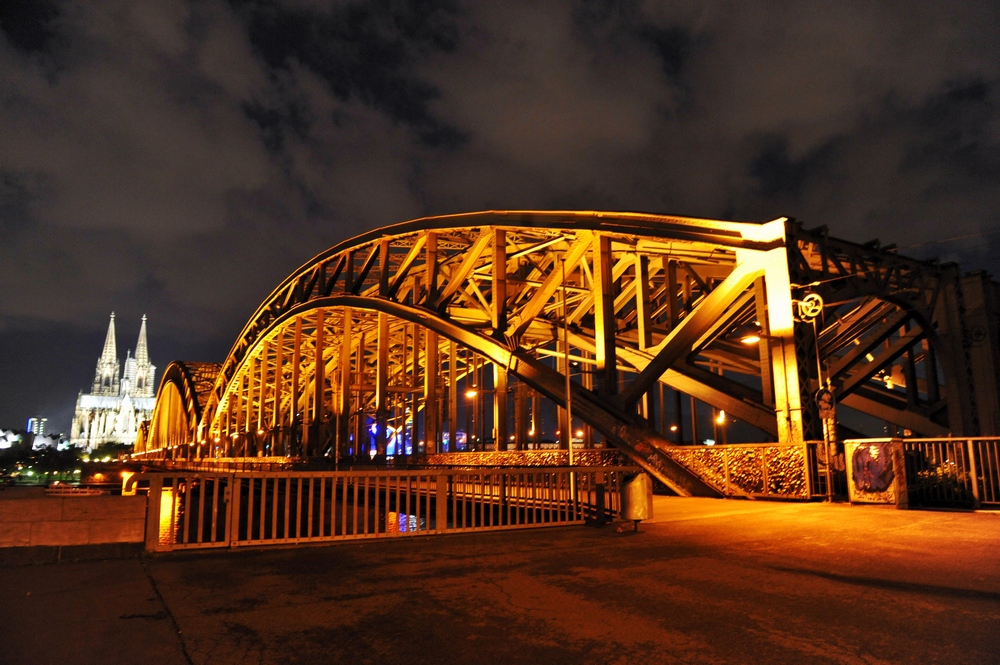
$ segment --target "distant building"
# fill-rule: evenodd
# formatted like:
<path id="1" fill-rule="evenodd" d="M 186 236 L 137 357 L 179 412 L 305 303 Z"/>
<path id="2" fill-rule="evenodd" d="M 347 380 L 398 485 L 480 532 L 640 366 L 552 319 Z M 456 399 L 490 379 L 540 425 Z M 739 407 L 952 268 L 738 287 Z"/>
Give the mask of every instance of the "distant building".
<path id="1" fill-rule="evenodd" d="M 151 364 L 148 353 L 145 315 L 143 316 L 134 358 L 129 351 L 125 361 L 124 370 L 120 372 L 120 364 L 116 349 L 115 316 L 112 312 L 103 352 L 97 362 L 95 377 L 90 393 L 79 394 L 70 435 L 72 444 L 92 449 L 101 444 L 109 442 L 131 444 L 135 442 L 139 425 L 150 418 L 155 402 L 155 366 Z"/>
<path id="2" fill-rule="evenodd" d="M 22 433 L 11 430 L 0 430 L 0 450 L 8 449 L 22 442 L 24 437 Z"/>
<path id="3" fill-rule="evenodd" d="M 50 435 L 36 435 L 32 441 L 32 450 L 37 451 L 47 448 L 52 448 L 61 451 L 65 450 L 71 447 L 71 443 L 65 436 L 58 434 Z"/>
<path id="4" fill-rule="evenodd" d="M 37 436 L 41 436 L 45 434 L 47 418 L 36 417 L 32 417 L 28 419 L 26 431 L 34 434 Z"/>

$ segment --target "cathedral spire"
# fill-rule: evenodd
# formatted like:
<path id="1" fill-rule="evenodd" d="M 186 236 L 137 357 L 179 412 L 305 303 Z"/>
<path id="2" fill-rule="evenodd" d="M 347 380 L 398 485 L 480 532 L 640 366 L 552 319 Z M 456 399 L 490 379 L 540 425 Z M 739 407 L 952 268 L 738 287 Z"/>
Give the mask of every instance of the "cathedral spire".
<path id="1" fill-rule="evenodd" d="M 142 317 L 142 321 L 137 344 L 135 357 L 139 365 L 141 366 L 149 363 L 149 358 L 147 346 L 146 316 L 145 313 Z"/>
<path id="2" fill-rule="evenodd" d="M 130 388 L 136 397 L 153 397 L 155 388 L 155 367 L 151 363 L 148 350 L 147 341 L 146 316 L 143 315 L 134 359 L 127 361 L 127 371 L 133 372 L 130 376 Z"/>
<path id="3" fill-rule="evenodd" d="M 102 355 L 100 359 L 100 363 L 110 363 L 117 364 L 116 338 L 115 331 L 115 314 L 112 312 Z"/>
<path id="4" fill-rule="evenodd" d="M 119 390 L 119 362 L 117 356 L 115 328 L 115 316 L 112 312 L 102 355 L 98 360 L 96 368 L 95 377 L 91 394 L 100 395 L 117 395 Z"/>

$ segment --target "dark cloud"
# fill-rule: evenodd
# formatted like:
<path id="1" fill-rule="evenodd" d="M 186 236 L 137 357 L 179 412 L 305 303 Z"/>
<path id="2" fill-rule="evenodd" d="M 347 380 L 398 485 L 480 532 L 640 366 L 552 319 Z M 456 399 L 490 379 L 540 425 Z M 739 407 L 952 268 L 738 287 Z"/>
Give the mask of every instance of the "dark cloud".
<path id="1" fill-rule="evenodd" d="M 56 3 L 43 0 L 5 0 L 0 6 L 0 30 L 10 45 L 26 53 L 46 52 L 52 45 L 57 35 L 55 24 L 60 12 Z"/>
<path id="2" fill-rule="evenodd" d="M 0 426 L 15 425 L 42 409 L 64 430 L 76 392 L 88 385 L 110 311 L 116 310 L 125 341 L 143 313 L 148 314 L 152 360 L 162 368 L 173 358 L 219 361 L 256 304 L 291 270 L 326 247 L 362 231 L 416 216 L 503 207 L 605 208 L 755 220 L 791 215 L 856 241 L 880 238 L 924 257 L 935 256 L 998 272 L 1000 147 L 998 6 L 993 3 L 870 3 L 577 1 L 409 2 L 404 0 L 247 2 L 164 0 L 108 0 L 102 3 L 0 2 L 0 238 L 5 260 L 0 275 Z"/>
<path id="3" fill-rule="evenodd" d="M 457 10 L 453 3 L 399 2 L 378 1 L 367 4 L 347 3 L 324 9 L 307 7 L 281 8 L 272 3 L 254 2 L 236 3 L 254 50 L 273 72 L 287 72 L 296 67 L 305 68 L 322 80 L 333 95 L 342 102 L 357 99 L 412 127 L 427 142 L 435 146 L 459 143 L 460 135 L 439 123 L 428 110 L 428 103 L 439 96 L 437 89 L 413 73 L 414 65 L 431 51 L 453 52 L 458 42 L 458 31 L 454 19 Z M 303 134 L 308 124 L 301 109 L 293 106 L 290 113 L 277 115 Z M 273 126 L 274 116 L 262 113 L 259 104 L 251 108 L 251 115 L 265 120 L 262 126 L 266 131 Z"/>

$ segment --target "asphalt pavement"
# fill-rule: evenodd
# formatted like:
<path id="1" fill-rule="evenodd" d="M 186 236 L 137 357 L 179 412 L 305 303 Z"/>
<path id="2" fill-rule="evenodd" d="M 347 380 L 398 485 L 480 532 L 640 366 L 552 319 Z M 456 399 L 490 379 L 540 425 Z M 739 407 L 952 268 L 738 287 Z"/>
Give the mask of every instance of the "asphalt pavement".
<path id="1" fill-rule="evenodd" d="M 1000 663 L 1000 514 L 988 512 L 900 511 L 887 507 L 655 497 L 654 517 L 635 534 L 611 525 L 377 540 L 314 547 L 198 552 L 128 559 L 0 568 L 0 663 L 157 664 L 301 663 Z"/>

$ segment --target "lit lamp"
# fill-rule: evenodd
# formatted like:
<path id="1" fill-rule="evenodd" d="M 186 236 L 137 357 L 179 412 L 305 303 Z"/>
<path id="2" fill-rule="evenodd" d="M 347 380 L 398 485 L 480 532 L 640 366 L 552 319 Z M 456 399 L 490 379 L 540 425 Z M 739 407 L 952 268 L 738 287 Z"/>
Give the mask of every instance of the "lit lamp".
<path id="1" fill-rule="evenodd" d="M 721 439 L 722 443 L 724 444 L 728 443 L 727 438 L 727 433 L 725 428 L 726 422 L 726 415 L 725 411 L 720 409 L 714 421 L 717 434 L 716 438 Z"/>
<path id="2" fill-rule="evenodd" d="M 748 346 L 756 344 L 763 340 L 777 340 L 781 337 L 768 335 L 762 332 L 762 327 L 760 321 L 754 321 L 742 324 L 732 331 L 738 338 L 741 343 Z"/>
<path id="3" fill-rule="evenodd" d="M 475 422 L 475 416 L 476 406 L 475 401 L 478 394 L 476 386 L 473 386 L 466 391 L 465 395 L 470 404 L 466 408 L 466 450 L 471 449 L 471 443 L 475 438 L 472 433 Z"/>

